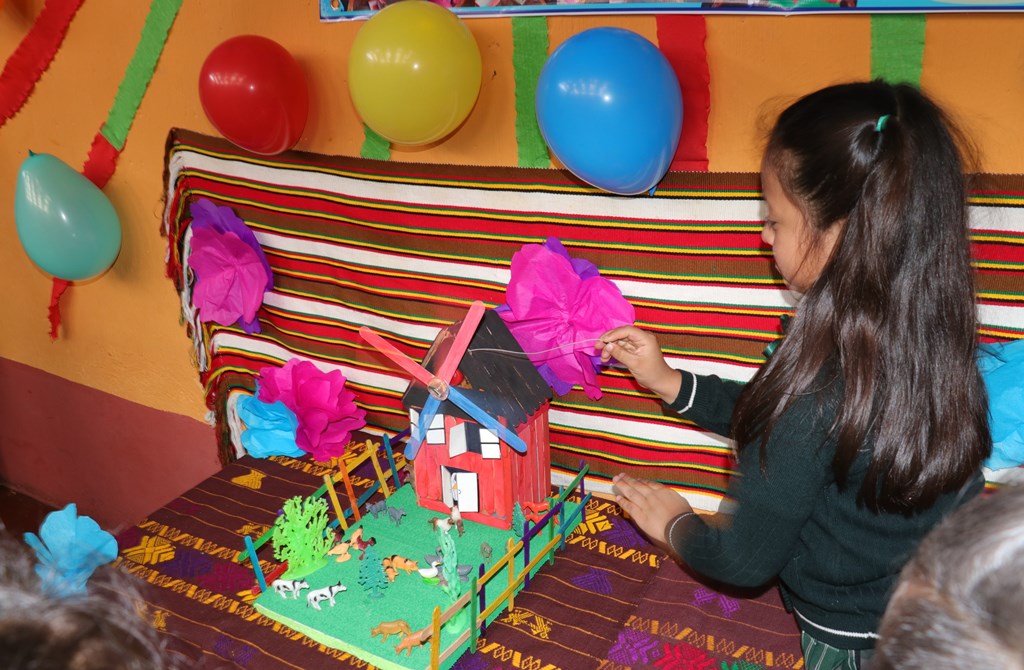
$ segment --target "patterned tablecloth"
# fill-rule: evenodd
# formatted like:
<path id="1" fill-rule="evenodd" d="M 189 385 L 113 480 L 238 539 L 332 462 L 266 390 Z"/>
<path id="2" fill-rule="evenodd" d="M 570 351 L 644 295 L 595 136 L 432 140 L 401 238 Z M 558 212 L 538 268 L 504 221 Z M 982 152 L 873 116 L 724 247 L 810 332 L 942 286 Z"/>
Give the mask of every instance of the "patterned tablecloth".
<path id="1" fill-rule="evenodd" d="M 595 498 L 588 504 L 585 519 L 556 558 L 515 601 L 515 609 L 500 616 L 479 639 L 476 654 L 466 654 L 453 666 L 458 670 L 688 669 L 743 670 L 802 667 L 798 631 L 791 615 L 784 610 L 775 587 L 755 593 L 739 593 L 699 580 L 644 540 L 613 502 Z M 286 498 L 313 493 L 329 469 L 310 461 L 277 457 L 261 460 L 245 456 L 119 535 L 120 565 L 148 583 L 145 592 L 155 626 L 166 634 L 170 652 L 184 657 L 188 668 L 367 668 L 367 662 L 324 646 L 260 614 L 252 606 L 253 569 L 233 560 L 244 547 L 243 535 L 259 536 L 270 526 Z M 358 471 L 353 481 L 357 496 L 372 482 Z M 273 560 L 269 546 L 260 552 L 261 560 Z"/>

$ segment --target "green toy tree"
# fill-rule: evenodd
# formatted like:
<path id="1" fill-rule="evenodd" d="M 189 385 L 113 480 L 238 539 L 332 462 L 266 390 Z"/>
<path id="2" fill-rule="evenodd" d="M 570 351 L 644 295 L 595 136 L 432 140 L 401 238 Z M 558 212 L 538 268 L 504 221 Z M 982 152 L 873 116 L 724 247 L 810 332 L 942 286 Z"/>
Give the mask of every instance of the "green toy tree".
<path id="1" fill-rule="evenodd" d="M 454 603 L 459 597 L 461 591 L 459 583 L 457 549 L 450 532 L 441 532 L 440 552 L 441 568 L 444 579 L 442 588 L 449 598 L 450 602 Z"/>
<path id="2" fill-rule="evenodd" d="M 293 579 L 308 575 L 326 564 L 327 554 L 333 542 L 333 535 L 325 532 L 329 524 L 327 503 L 321 498 L 296 496 L 285 502 L 282 515 L 277 518 L 274 524 L 273 542 L 275 559 L 288 562 L 287 576 Z"/>
<path id="3" fill-rule="evenodd" d="M 390 583 L 384 570 L 381 560 L 377 554 L 375 549 L 372 545 L 367 547 L 359 569 L 358 581 L 371 598 L 379 598 L 384 596 L 384 589 L 389 587 Z"/>
<path id="4" fill-rule="evenodd" d="M 522 509 L 518 501 L 514 505 L 512 519 L 512 531 L 517 539 L 522 539 L 526 519 Z"/>

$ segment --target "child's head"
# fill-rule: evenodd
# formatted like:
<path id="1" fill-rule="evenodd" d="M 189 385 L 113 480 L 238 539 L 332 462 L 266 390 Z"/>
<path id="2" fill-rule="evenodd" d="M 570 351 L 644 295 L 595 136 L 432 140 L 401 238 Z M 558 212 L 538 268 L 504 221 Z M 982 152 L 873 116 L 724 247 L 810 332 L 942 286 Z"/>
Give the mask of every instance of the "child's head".
<path id="1" fill-rule="evenodd" d="M 1024 669 L 1024 577 L 1024 484 L 999 491 L 987 498 L 978 498 L 956 512 L 927 536 L 905 568 L 880 625 L 880 638 L 871 667 L 885 670 L 892 668 L 916 669 L 982 667 Z"/>
<path id="2" fill-rule="evenodd" d="M 838 483 L 844 486 L 852 464 L 866 444 L 874 444 L 873 459 L 861 485 L 862 500 L 873 509 L 908 512 L 930 506 L 941 493 L 960 487 L 980 465 L 989 449 L 985 392 L 974 362 L 977 322 L 968 230 L 968 211 L 959 136 L 942 110 L 917 88 L 876 81 L 831 86 L 802 97 L 781 113 L 768 138 L 762 166 L 762 185 L 768 209 L 763 239 L 773 248 L 777 268 L 791 288 L 804 294 L 783 343 L 746 388 L 734 414 L 734 435 L 741 446 L 765 443 L 775 423 L 794 399 L 841 381 L 842 389 L 832 434 L 838 445 L 833 468 Z"/>
<path id="3" fill-rule="evenodd" d="M 6 670 L 157 670 L 171 667 L 154 630 L 138 609 L 142 601 L 133 579 L 111 566 L 102 566 L 90 579 L 88 593 L 64 598 L 52 597 L 45 592 L 34 570 L 35 560 L 28 547 L 8 536 L 0 523 L 0 666 Z"/>
<path id="4" fill-rule="evenodd" d="M 962 240 L 966 218 L 961 158 L 952 128 L 943 112 L 915 87 L 877 81 L 830 86 L 799 99 L 780 115 L 769 137 L 761 168 L 765 197 L 786 198 L 807 223 L 802 249 L 808 256 L 802 279 L 795 288 L 805 290 L 820 275 L 834 247 L 840 247 L 838 271 L 870 272 L 881 280 L 893 277 L 905 260 L 935 248 L 935 238 L 949 235 Z M 918 205 L 924 205 L 929 217 L 913 216 Z M 769 219 L 775 214 L 769 200 Z M 790 265 L 803 259 L 793 258 Z"/>
<path id="5" fill-rule="evenodd" d="M 766 208 L 762 239 L 772 249 L 775 266 L 790 290 L 803 294 L 817 279 L 832 253 L 841 228 L 838 222 L 826 228 L 817 227 L 809 223 L 804 207 L 793 199 L 782 185 L 777 172 L 770 166 L 764 165 L 761 174 L 762 190 Z"/>

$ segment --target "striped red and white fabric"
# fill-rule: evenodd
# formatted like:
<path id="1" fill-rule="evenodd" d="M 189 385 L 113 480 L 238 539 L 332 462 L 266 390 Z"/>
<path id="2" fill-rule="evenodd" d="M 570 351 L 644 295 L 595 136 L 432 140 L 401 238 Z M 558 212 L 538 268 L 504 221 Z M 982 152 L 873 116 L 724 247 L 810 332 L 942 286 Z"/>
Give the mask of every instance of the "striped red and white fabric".
<path id="1" fill-rule="evenodd" d="M 774 274 L 769 252 L 760 242 L 761 206 L 756 174 L 670 173 L 652 197 L 618 197 L 588 187 L 561 170 L 412 164 L 290 152 L 273 157 L 251 156 L 220 139 L 178 130 L 167 141 L 165 234 L 169 237 L 168 273 L 180 292 L 208 402 L 217 415 L 226 459 L 238 452 L 238 426 L 233 414 L 234 392 L 252 392 L 257 371 L 299 357 L 344 373 L 373 429 L 395 433 L 408 425 L 400 399 L 408 380 L 358 337 L 358 327 L 368 325 L 415 359 L 420 359 L 441 327 L 462 317 L 472 300 L 502 305 L 512 255 L 525 244 L 558 237 L 572 255 L 593 261 L 636 307 L 638 325 L 657 333 L 672 365 L 745 382 L 762 362 L 764 347 L 779 336 L 779 316 L 792 310 L 792 298 Z M 595 403 L 578 389 L 553 401 L 550 416 L 554 481 L 567 480 L 584 460 L 591 467 L 590 487 L 607 491 L 609 477 L 621 471 L 666 482 L 686 494 L 697 507 L 718 509 L 730 471 L 731 444 L 670 415 L 625 372 L 609 368 L 600 377 L 604 396 Z M 259 314 L 262 333 L 250 336 L 237 327 L 198 322 L 191 301 L 186 260 L 189 248 L 189 203 L 198 197 L 232 208 L 256 234 L 273 269 L 275 285 Z M 996 341 L 1024 335 L 1024 178 L 1000 177 L 988 184 L 974 206 L 983 338 Z"/>

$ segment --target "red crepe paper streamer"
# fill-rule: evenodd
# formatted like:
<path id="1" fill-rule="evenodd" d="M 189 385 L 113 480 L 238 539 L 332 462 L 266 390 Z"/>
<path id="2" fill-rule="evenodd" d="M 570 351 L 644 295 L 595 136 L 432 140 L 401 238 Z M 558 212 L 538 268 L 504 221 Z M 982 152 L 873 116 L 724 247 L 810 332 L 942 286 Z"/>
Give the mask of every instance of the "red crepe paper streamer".
<path id="1" fill-rule="evenodd" d="M 70 23 L 82 4 L 82 0 L 47 0 L 32 27 L 7 61 L 0 75 L 0 127 L 21 110 L 42 75 L 48 68 L 63 41 Z M 54 278 L 49 306 L 50 338 L 56 340 L 61 322 L 60 299 L 70 285 L 69 281 Z"/>
<path id="2" fill-rule="evenodd" d="M 98 187 L 102 189 L 112 176 L 116 168 L 116 162 L 120 152 L 112 146 L 102 133 L 97 133 L 85 164 L 81 173 Z M 58 329 L 61 324 L 60 299 L 72 283 L 54 276 L 49 307 L 50 334 L 51 340 L 56 340 L 58 336 Z"/>
<path id="3" fill-rule="evenodd" d="M 51 297 L 49 305 L 49 313 L 50 329 L 49 333 L 51 340 L 56 340 L 58 336 L 58 329 L 61 323 L 60 306 L 60 299 L 72 282 L 54 277 L 52 286 Z"/>
<path id="4" fill-rule="evenodd" d="M 87 158 L 81 173 L 99 188 L 104 188 L 116 169 L 116 163 L 120 153 L 106 138 L 100 131 L 95 137 Z"/>
<path id="5" fill-rule="evenodd" d="M 183 0 L 153 0 L 138 44 L 105 123 L 95 137 L 81 173 L 99 188 L 104 188 L 116 169 L 117 161 L 126 141 L 128 132 L 164 47 L 169 33 Z M 68 282 L 54 278 L 50 308 L 51 336 L 54 340 L 61 321 L 59 306 L 60 297 L 68 287 Z M 64 0 L 79 4 L 82 0 Z"/>
<path id="6" fill-rule="evenodd" d="M 32 27 L 8 60 L 0 74 L 0 128 L 20 110 L 43 73 L 48 68 L 61 44 L 71 21 L 81 5 L 83 0 L 47 0 Z"/>
<path id="7" fill-rule="evenodd" d="M 683 99 L 683 124 L 679 143 L 669 171 L 709 171 L 707 150 L 708 120 L 710 109 L 710 77 L 705 42 L 707 34 L 705 17 L 701 15 L 659 15 L 656 20 L 659 48 L 671 65 L 679 80 Z"/>

